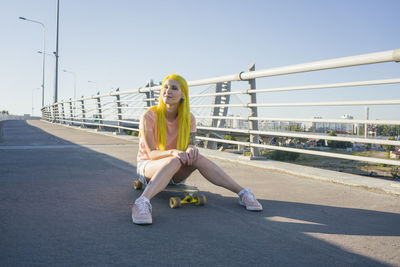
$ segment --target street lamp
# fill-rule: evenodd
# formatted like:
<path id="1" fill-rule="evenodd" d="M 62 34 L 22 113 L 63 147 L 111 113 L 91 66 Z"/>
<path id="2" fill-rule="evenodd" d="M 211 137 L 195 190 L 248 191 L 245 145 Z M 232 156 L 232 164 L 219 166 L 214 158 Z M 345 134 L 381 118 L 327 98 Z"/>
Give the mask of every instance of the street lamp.
<path id="1" fill-rule="evenodd" d="M 46 55 L 47 56 L 51 56 L 55 57 L 55 56 L 54 52 L 53 54 L 40 51 L 37 51 L 37 53 Z"/>
<path id="2" fill-rule="evenodd" d="M 36 23 L 41 25 L 43 30 L 43 51 L 42 68 L 42 108 L 44 105 L 44 96 L 45 78 L 45 26 L 42 22 L 25 18 L 26 17 L 19 17 L 19 19 L 24 20 L 30 22 Z"/>
<path id="3" fill-rule="evenodd" d="M 76 74 L 73 72 L 63 69 L 63 72 L 69 73 L 73 75 L 74 77 L 74 101 L 76 98 Z"/>
<path id="4" fill-rule="evenodd" d="M 94 84 L 95 89 L 97 92 L 97 82 L 89 80 L 88 79 L 88 83 L 90 83 Z"/>

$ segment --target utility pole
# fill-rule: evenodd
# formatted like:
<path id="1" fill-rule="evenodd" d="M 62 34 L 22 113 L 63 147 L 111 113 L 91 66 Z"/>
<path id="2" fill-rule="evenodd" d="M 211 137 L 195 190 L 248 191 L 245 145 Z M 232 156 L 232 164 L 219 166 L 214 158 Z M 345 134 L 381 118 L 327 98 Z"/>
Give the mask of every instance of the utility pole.
<path id="1" fill-rule="evenodd" d="M 56 48 L 55 55 L 56 59 L 55 70 L 55 79 L 54 96 L 54 102 L 55 104 L 58 100 L 58 62 L 59 54 L 58 49 L 59 31 L 59 0 L 57 0 L 57 12 L 56 35 Z"/>

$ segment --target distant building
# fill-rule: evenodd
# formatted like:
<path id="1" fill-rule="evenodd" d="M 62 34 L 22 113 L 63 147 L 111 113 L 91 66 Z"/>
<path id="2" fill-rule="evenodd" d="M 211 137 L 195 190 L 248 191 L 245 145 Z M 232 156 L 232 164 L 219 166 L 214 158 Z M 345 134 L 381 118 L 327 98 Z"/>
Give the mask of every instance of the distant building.
<path id="1" fill-rule="evenodd" d="M 356 124 L 342 123 L 338 125 L 339 130 L 338 131 L 350 134 L 353 134 L 357 132 L 357 126 Z M 342 116 L 341 115 L 341 119 L 348 120 L 353 120 L 353 116 L 350 115 L 350 114 L 346 114 Z"/>
<path id="2" fill-rule="evenodd" d="M 325 133 L 330 131 L 334 131 L 338 133 L 346 134 L 352 134 L 357 132 L 357 128 L 358 128 L 356 124 L 343 123 L 323 122 L 311 122 L 304 126 L 309 131 L 321 133 Z M 341 119 L 348 120 L 353 120 L 353 116 L 346 114 L 342 116 L 341 115 Z M 312 119 L 321 119 L 322 121 L 322 117 L 318 116 L 316 116 Z"/>

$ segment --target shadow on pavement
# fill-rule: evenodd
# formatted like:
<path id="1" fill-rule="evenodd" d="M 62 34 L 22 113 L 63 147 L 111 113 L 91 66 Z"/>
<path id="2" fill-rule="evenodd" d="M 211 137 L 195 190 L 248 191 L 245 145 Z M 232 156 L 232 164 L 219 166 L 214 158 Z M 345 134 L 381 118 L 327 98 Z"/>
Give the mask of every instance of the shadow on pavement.
<path id="1" fill-rule="evenodd" d="M 153 199 L 153 226 L 135 226 L 131 221 L 131 205 L 141 192 L 133 190 L 132 183 L 136 170 L 134 166 L 118 159 L 48 134 L 40 129 L 29 125 L 16 125 L 35 135 L 38 145 L 65 145 L 59 148 L 0 150 L 0 266 L 49 265 L 100 265 L 114 265 L 148 266 L 157 265 L 203 265 L 220 266 L 224 265 L 279 266 L 387 266 L 371 257 L 360 255 L 342 247 L 314 237 L 306 233 L 316 233 L 352 236 L 400 236 L 400 228 L 392 226 L 400 223 L 400 215 L 392 213 L 261 199 L 264 212 L 249 212 L 237 203 L 237 199 L 205 191 L 208 202 L 205 207 L 187 206 L 177 209 L 170 209 L 167 202 L 172 193 L 162 192 Z M 2 148 L 6 145 L 7 139 L 3 139 Z M 136 147 L 131 152 L 136 154 Z"/>

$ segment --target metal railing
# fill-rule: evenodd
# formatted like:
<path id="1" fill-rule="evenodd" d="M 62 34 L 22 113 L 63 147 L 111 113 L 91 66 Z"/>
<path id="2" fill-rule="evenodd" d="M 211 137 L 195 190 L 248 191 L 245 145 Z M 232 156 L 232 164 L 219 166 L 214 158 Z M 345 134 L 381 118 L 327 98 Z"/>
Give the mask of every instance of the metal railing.
<path id="1" fill-rule="evenodd" d="M 256 79 L 299 73 L 388 62 L 400 62 L 400 49 L 327 60 L 270 69 L 256 70 L 253 64 L 247 72 L 241 72 L 234 74 L 188 82 L 191 93 L 190 98 L 192 111 L 198 120 L 197 128 L 200 132 L 196 138 L 209 148 L 218 143 L 229 144 L 250 148 L 252 157 L 259 157 L 260 149 L 277 150 L 352 160 L 400 166 L 400 161 L 388 159 L 354 155 L 343 153 L 320 151 L 311 148 L 299 147 L 290 147 L 282 145 L 272 145 L 271 140 L 278 138 L 297 138 L 303 140 L 311 139 L 362 144 L 371 144 L 381 146 L 387 145 L 400 147 L 400 140 L 389 140 L 365 135 L 362 137 L 349 134 L 334 136 L 322 133 L 282 131 L 259 129 L 259 122 L 282 123 L 316 123 L 362 125 L 366 133 L 369 125 L 400 125 L 400 120 L 362 120 L 282 117 L 258 117 L 258 108 L 285 107 L 355 106 L 400 105 L 400 99 L 356 101 L 339 101 L 260 103 L 256 100 L 264 94 L 275 92 L 328 89 L 377 85 L 400 84 L 400 78 L 350 82 L 257 89 L 255 83 Z M 139 121 L 141 115 L 145 109 L 157 103 L 161 86 L 149 82 L 146 87 L 123 92 L 117 91 L 89 97 L 62 101 L 42 108 L 42 118 L 48 121 L 73 125 L 96 127 L 100 130 L 106 127 L 116 129 L 119 133 L 123 130 L 138 131 Z M 239 108 L 247 110 L 247 115 L 235 116 L 228 116 L 227 111 L 234 108 Z M 215 86 L 215 93 L 204 92 L 196 93 L 193 87 L 211 86 Z M 235 134 L 249 140 L 243 141 L 227 140 L 223 138 L 225 134 Z M 230 98 L 235 96 L 245 96 L 250 100 L 246 103 L 231 103 Z M 232 90 L 231 83 L 237 83 L 240 87 L 244 82 L 248 84 L 246 89 Z M 245 128 L 235 127 L 233 122 L 242 121 Z M 213 99 L 212 104 L 208 104 L 211 96 Z"/>

